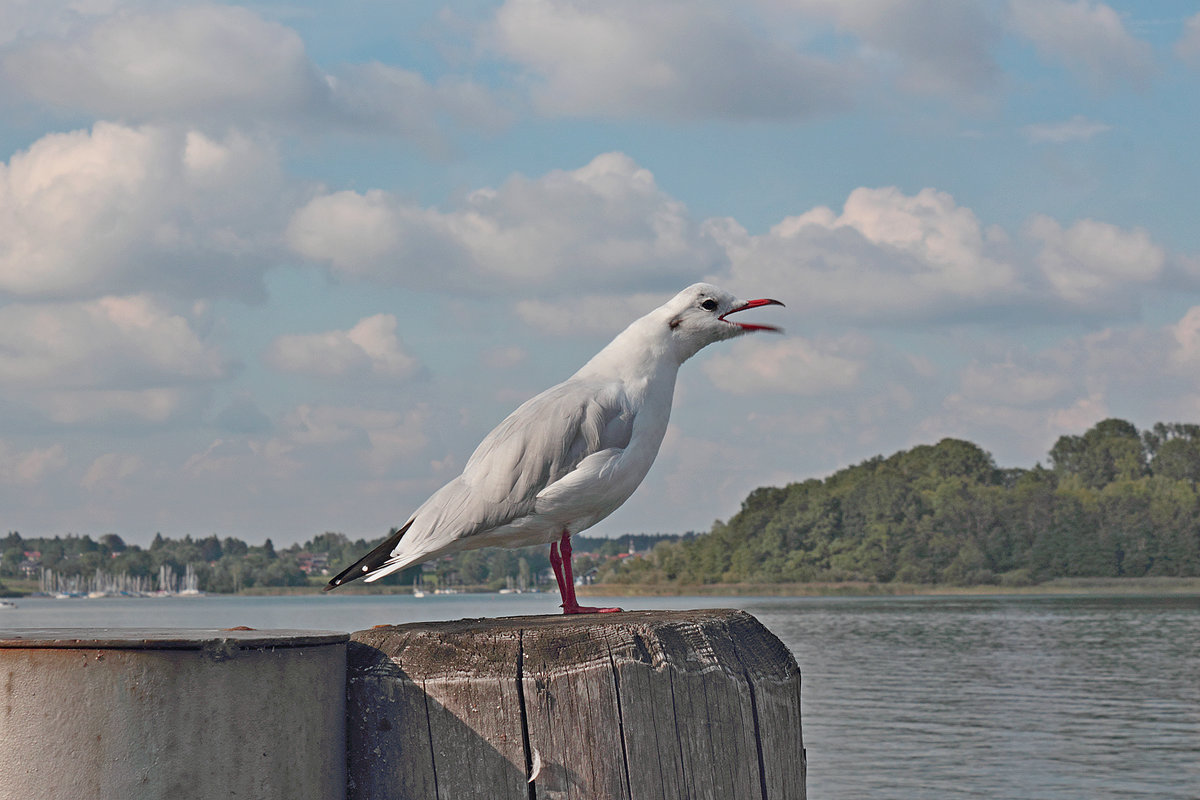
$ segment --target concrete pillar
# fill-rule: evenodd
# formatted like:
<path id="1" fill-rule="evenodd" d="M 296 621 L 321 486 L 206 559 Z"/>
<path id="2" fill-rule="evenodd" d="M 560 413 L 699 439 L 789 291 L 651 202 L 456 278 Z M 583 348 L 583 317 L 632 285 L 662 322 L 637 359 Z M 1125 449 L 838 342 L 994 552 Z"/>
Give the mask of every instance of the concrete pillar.
<path id="1" fill-rule="evenodd" d="M 346 634 L 321 631 L 105 629 L 0 629 L 0 800 L 38 800 L 239 798 L 299 800 L 341 798 L 345 795 L 345 710 Z"/>

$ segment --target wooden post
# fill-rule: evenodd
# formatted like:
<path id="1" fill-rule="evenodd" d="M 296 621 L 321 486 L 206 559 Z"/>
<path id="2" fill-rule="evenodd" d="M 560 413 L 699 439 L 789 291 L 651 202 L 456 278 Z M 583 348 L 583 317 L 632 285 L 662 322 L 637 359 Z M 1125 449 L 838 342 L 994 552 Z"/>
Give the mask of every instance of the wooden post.
<path id="1" fill-rule="evenodd" d="M 804 800 L 805 758 L 801 734 L 799 669 L 787 648 L 752 616 L 734 609 L 468 620 L 380 627 L 352 634 L 348 652 L 347 737 L 348 797 L 461 800 L 614 799 Z"/>

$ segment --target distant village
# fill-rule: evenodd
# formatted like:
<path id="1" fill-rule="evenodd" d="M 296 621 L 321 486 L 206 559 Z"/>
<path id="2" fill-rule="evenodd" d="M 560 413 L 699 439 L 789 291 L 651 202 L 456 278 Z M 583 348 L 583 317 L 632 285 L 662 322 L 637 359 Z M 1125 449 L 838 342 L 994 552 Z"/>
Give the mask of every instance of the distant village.
<path id="1" fill-rule="evenodd" d="M 304 543 L 277 549 L 269 538 L 263 545 L 251 545 L 232 537 L 167 539 L 159 533 L 149 547 L 127 544 L 118 534 L 26 538 L 13 531 L 0 541 L 0 592 L 11 583 L 8 593 L 29 593 L 55 597 L 182 596 L 323 585 L 328 576 L 378 543 L 352 539 L 340 533 L 324 533 Z M 415 591 L 448 592 L 475 591 L 521 592 L 538 590 L 554 583 L 545 546 L 518 550 L 488 549 L 464 552 L 426 562 L 385 579 L 381 584 L 409 586 Z M 576 582 L 583 584 L 594 582 L 607 567 L 644 556 L 660 541 L 679 541 L 680 536 L 635 534 L 616 538 L 576 537 Z"/>

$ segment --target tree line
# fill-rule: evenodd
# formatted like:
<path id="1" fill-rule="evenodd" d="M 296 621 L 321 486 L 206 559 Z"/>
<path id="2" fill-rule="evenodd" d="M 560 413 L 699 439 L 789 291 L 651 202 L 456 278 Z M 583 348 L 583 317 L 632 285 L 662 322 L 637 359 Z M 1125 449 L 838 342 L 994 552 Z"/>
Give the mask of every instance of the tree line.
<path id="1" fill-rule="evenodd" d="M 164 564 L 180 576 L 190 564 L 196 572 L 200 590 L 211 593 L 234 593 L 248 589 L 323 585 L 330 575 L 378 545 L 387 535 L 375 540 L 353 539 L 340 532 L 325 532 L 301 543 L 277 549 L 269 538 L 261 545 L 251 545 L 235 537 L 169 538 L 157 533 L 148 548 L 126 543 L 119 534 L 24 537 L 14 530 L 0 539 L 0 578 L 34 577 L 44 568 L 66 578 L 93 576 L 96 572 L 152 579 Z M 461 553 L 437 560 L 425 568 L 419 565 L 384 578 L 381 585 L 410 585 L 419 578 L 429 586 L 460 586 L 495 590 L 512 586 L 530 588 L 545 583 L 549 568 L 548 548 L 541 546 L 519 549 L 491 548 Z M 618 538 L 576 537 L 576 573 L 581 575 L 631 546 L 645 552 L 661 541 L 681 539 L 678 535 L 638 534 Z M 300 566 L 310 564 L 311 575 Z M 315 569 L 312 555 L 318 556 Z"/>
<path id="2" fill-rule="evenodd" d="M 1200 425 L 1160 422 L 1142 433 L 1128 421 L 1107 418 L 1080 436 L 1060 436 L 1048 454 L 1049 467 L 998 469 L 991 455 L 973 443 L 953 438 L 866 461 L 825 478 L 752 491 L 736 515 L 690 542 L 660 542 L 648 558 L 609 565 L 598 578 L 607 582 L 699 584 L 840 581 L 1028 585 L 1060 577 L 1200 576 Z"/>
<path id="3" fill-rule="evenodd" d="M 999 469 L 990 454 L 971 442 L 951 439 L 868 460 L 826 477 L 752 491 L 737 514 L 703 534 L 622 536 L 616 539 L 575 536 L 576 576 L 592 573 L 598 583 L 699 585 L 704 584 L 847 581 L 1027 585 L 1062 577 L 1200 576 L 1200 424 L 1158 423 L 1143 432 L 1127 421 L 1108 418 L 1081 435 L 1060 437 L 1048 453 L 1048 466 Z M 118 534 L 27 539 L 13 531 L 0 540 L 0 579 L 19 576 L 28 551 L 39 551 L 40 565 L 64 575 L 121 574 L 153 577 L 164 563 L 180 575 L 192 563 L 203 591 L 224 593 L 256 588 L 321 584 L 328 577 L 300 569 L 302 554 L 321 554 L 330 572 L 338 571 L 383 540 L 354 539 L 337 532 L 325 532 L 301 544 L 276 550 L 270 539 L 256 546 L 232 537 L 170 539 L 158 534 L 147 548 L 125 543 Z M 492 548 L 461 553 L 384 578 L 384 584 L 411 585 L 419 574 L 427 584 L 493 589 L 548 583 L 547 547 Z M 631 544 L 644 557 L 617 559 Z"/>

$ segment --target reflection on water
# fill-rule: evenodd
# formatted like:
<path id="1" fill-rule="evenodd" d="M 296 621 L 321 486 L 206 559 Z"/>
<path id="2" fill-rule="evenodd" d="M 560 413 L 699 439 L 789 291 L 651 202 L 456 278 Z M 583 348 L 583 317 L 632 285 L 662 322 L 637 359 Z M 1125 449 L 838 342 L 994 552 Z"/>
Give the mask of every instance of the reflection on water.
<path id="1" fill-rule="evenodd" d="M 809 758 L 809 796 L 817 800 L 970 798 L 1048 800 L 1146 797 L 1158 800 L 1193 800 L 1200 796 L 1200 597 L 994 597 L 990 598 L 625 598 L 613 601 L 634 608 L 740 607 L 752 612 L 792 648 L 802 669 L 804 734 Z M 557 594 L 436 596 L 417 600 L 408 596 L 220 597 L 129 600 L 20 600 L 18 610 L 0 612 L 3 627 L 235 627 L 355 630 L 386 623 L 557 612 Z"/>

